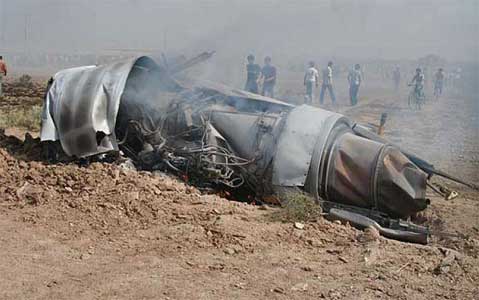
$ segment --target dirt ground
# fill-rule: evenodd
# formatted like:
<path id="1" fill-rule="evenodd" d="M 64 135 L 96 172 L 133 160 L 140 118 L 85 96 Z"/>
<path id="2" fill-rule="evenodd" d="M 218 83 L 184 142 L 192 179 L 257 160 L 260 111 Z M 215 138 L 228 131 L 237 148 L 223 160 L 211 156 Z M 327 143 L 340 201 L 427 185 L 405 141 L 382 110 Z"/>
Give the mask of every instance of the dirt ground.
<path id="1" fill-rule="evenodd" d="M 428 246 L 397 242 L 322 219 L 304 224 L 304 229 L 296 229 L 293 223 L 280 223 L 271 217 L 280 208 L 255 206 L 226 200 L 214 195 L 202 195 L 195 189 L 164 174 L 129 171 L 117 164 L 93 164 L 87 167 L 72 165 L 48 165 L 38 160 L 38 147 L 28 141 L 24 143 L 9 135 L 23 136 L 22 128 L 9 128 L 0 140 L 0 299 L 479 299 L 479 193 L 458 185 L 442 182 L 459 192 L 460 197 L 448 202 L 431 193 L 432 205 L 425 213 L 427 223 L 434 228 L 453 233 L 463 233 L 461 237 L 434 237 Z M 436 102 L 429 101 L 422 111 L 414 112 L 406 108 L 404 96 L 366 91 L 360 106 L 353 108 L 342 106 L 338 110 L 363 123 L 377 123 L 382 112 L 389 112 L 386 137 L 431 161 L 439 168 L 472 182 L 479 182 L 478 108 L 475 99 L 461 96 L 445 96 Z M 8 104 L 0 101 L 0 107 L 10 105 L 15 98 L 9 98 Z"/>

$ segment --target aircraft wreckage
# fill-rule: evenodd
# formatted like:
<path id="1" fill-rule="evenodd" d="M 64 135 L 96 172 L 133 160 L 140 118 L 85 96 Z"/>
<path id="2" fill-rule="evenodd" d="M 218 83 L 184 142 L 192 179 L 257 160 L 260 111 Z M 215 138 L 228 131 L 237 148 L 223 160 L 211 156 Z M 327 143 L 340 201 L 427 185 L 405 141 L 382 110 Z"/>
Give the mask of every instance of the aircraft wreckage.
<path id="1" fill-rule="evenodd" d="M 436 174 L 448 177 L 426 162 L 390 143 L 340 114 L 306 105 L 294 106 L 284 102 L 224 86 L 217 83 L 176 79 L 178 72 L 209 57 L 212 53 L 204 53 L 195 59 L 171 66 L 160 65 L 147 56 L 101 66 L 87 66 L 60 71 L 51 80 L 43 108 L 41 141 L 59 141 L 65 154 L 72 157 L 84 158 L 104 153 L 121 151 L 141 169 L 152 170 L 166 170 L 181 176 L 201 187 L 224 188 L 231 190 L 245 190 L 258 199 L 280 196 L 286 190 L 300 191 L 314 197 L 330 215 L 360 227 L 375 226 L 384 236 L 419 243 L 427 243 L 428 229 L 401 221 L 427 208 L 426 189 L 429 177 Z"/>

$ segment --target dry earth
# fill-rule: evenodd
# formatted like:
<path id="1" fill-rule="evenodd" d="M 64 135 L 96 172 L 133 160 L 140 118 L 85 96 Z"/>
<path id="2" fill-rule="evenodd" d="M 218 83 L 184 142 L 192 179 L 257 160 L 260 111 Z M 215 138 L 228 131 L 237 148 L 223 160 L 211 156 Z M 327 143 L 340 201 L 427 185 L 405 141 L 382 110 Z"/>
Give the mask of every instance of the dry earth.
<path id="1" fill-rule="evenodd" d="M 466 236 L 459 238 L 434 238 L 430 245 L 424 246 L 398 242 L 376 237 L 373 232 L 362 232 L 348 226 L 332 223 L 322 219 L 304 224 L 304 229 L 296 229 L 294 224 L 272 221 L 271 217 L 279 208 L 255 206 L 226 200 L 214 195 L 201 195 L 196 189 L 165 175 L 128 171 L 116 164 L 93 164 L 87 167 L 72 165 L 48 165 L 38 160 L 38 149 L 32 144 L 1 134 L 0 142 L 0 299 L 319 299 L 479 299 L 479 193 L 456 185 L 448 185 L 460 192 L 460 197 L 448 203 L 431 193 L 432 205 L 426 212 L 427 222 L 434 227 L 451 232 L 461 232 Z M 429 159 L 444 170 L 477 183 L 479 160 L 477 103 L 462 97 L 448 97 L 427 104 L 423 111 L 411 112 L 396 97 L 389 100 L 372 98 L 357 108 L 340 108 L 349 116 L 363 122 L 377 122 L 382 111 L 389 112 L 386 136 Z M 18 134 L 20 129 L 6 131 Z"/>

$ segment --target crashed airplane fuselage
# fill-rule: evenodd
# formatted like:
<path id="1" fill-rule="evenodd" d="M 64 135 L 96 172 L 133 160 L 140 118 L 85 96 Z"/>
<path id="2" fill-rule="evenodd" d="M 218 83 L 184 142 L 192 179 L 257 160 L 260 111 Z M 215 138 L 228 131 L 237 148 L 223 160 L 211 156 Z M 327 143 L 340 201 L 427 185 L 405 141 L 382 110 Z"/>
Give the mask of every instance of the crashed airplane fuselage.
<path id="1" fill-rule="evenodd" d="M 396 217 L 407 217 L 427 208 L 426 190 L 427 174 L 414 163 L 397 147 L 387 143 L 367 138 L 357 132 L 364 130 L 343 115 L 306 105 L 295 106 L 273 99 L 230 88 L 216 83 L 178 80 L 171 71 L 157 64 L 147 56 L 103 66 L 94 66 L 64 70 L 55 75 L 46 97 L 42 119 L 41 140 L 46 141 L 59 141 L 68 156 L 84 157 L 120 150 L 142 168 L 150 170 L 166 170 L 186 176 L 200 185 L 213 187 L 223 186 L 232 189 L 248 188 L 258 197 L 266 198 L 285 188 L 300 189 L 316 198 L 380 211 Z"/>

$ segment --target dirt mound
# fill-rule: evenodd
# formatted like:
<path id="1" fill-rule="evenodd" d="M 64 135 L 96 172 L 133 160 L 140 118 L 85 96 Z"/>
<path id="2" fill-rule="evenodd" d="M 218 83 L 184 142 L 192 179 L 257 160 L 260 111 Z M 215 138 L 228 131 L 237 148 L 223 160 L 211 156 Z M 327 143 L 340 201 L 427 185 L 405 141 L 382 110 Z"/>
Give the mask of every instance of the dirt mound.
<path id="1" fill-rule="evenodd" d="M 3 135 L 0 139 L 0 173 L 4 174 L 0 179 L 0 196 L 3 200 L 0 206 L 6 212 L 20 213 L 20 221 L 51 230 L 68 240 L 73 240 L 87 236 L 90 240 L 102 243 L 103 239 L 124 236 L 127 246 L 138 231 L 154 231 L 155 244 L 163 241 L 162 252 L 173 254 L 179 248 L 191 251 L 195 249 L 218 248 L 228 252 L 254 251 L 258 248 L 267 248 L 273 243 L 292 241 L 308 246 L 321 245 L 333 236 L 344 245 L 354 242 L 359 234 L 358 230 L 321 220 L 306 225 L 311 230 L 303 234 L 291 235 L 296 231 L 292 223 L 284 224 L 278 221 L 272 221 L 277 208 L 269 208 L 259 209 L 255 206 L 227 200 L 216 195 L 202 194 L 195 188 L 161 172 L 150 173 L 127 170 L 121 164 L 93 163 L 84 168 L 75 164 L 61 164 L 51 165 L 36 161 L 39 147 L 37 141 L 23 142 L 16 138 Z"/>
<path id="2" fill-rule="evenodd" d="M 80 167 L 76 165 L 46 165 L 40 162 L 19 160 L 13 157 L 5 149 L 0 149 L 0 172 L 2 173 L 0 194 L 4 195 L 4 200 L 17 207 L 36 206 L 45 206 L 58 207 L 52 214 L 62 214 L 54 217 L 85 222 L 92 226 L 104 227 L 115 226 L 123 222 L 139 225 L 144 225 L 167 221 L 172 217 L 162 213 L 162 207 L 169 204 L 173 201 L 180 199 L 185 202 L 191 202 L 199 199 L 199 193 L 195 190 L 165 176 L 156 176 L 152 174 L 125 171 L 116 165 L 94 163 L 87 167 Z"/>

